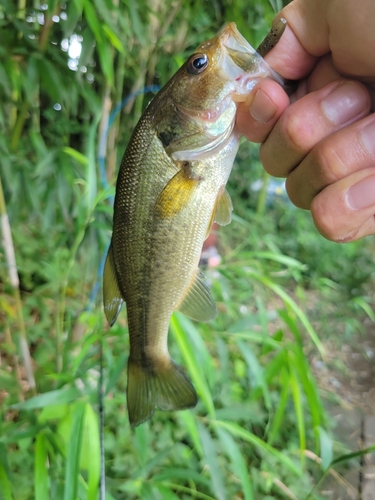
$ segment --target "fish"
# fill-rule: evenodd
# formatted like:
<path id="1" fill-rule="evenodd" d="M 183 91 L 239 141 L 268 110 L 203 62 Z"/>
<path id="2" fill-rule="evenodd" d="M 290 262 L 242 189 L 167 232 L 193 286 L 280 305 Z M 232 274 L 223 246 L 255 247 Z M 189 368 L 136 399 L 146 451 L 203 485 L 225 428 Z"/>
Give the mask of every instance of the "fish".
<path id="1" fill-rule="evenodd" d="M 198 265 L 203 244 L 214 221 L 221 225 L 230 223 L 233 205 L 225 187 L 239 146 L 240 136 L 235 127 L 237 103 L 244 101 L 251 90 L 261 78 L 271 78 L 283 85 L 283 79 L 269 67 L 262 57 L 276 44 L 285 28 L 285 20 L 276 23 L 257 52 L 237 30 L 235 23 L 229 23 L 214 37 L 200 45 L 148 105 L 136 126 L 122 160 L 117 180 L 113 220 L 113 231 L 104 269 L 103 288 L 104 311 L 110 326 L 115 323 L 123 303 L 126 302 L 130 347 L 127 376 L 127 401 L 129 421 L 132 428 L 139 425 L 151 417 L 156 409 L 166 411 L 193 408 L 197 403 L 197 393 L 182 368 L 173 361 L 168 350 L 168 329 L 172 313 L 178 310 L 194 320 L 205 322 L 214 319 L 217 314 L 217 308 Z"/>

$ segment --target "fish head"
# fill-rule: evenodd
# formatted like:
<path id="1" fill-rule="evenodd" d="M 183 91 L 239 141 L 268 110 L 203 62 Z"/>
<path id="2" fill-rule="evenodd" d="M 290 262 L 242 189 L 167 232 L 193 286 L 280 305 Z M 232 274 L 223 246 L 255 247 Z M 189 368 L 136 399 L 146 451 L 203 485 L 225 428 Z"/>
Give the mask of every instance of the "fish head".
<path id="1" fill-rule="evenodd" d="M 268 77 L 278 80 L 278 76 L 237 30 L 234 22 L 227 25 L 214 37 L 200 45 L 189 58 L 172 79 L 168 88 L 168 98 L 173 104 L 174 119 L 168 115 L 168 131 L 163 133 L 167 140 L 165 145 L 168 153 L 176 160 L 189 160 L 200 159 L 212 155 L 219 149 L 224 147 L 232 138 L 236 112 L 236 103 L 245 100 L 247 95 L 260 79 Z M 163 128 L 168 113 L 165 109 L 165 119 L 161 120 L 159 129 Z"/>
<path id="2" fill-rule="evenodd" d="M 281 79 L 239 32 L 233 21 L 225 26 L 216 36 L 200 45 L 182 67 L 182 77 L 179 83 L 180 93 L 176 93 L 175 102 L 186 107 L 185 108 L 208 113 L 200 115 L 209 120 L 213 120 L 226 105 L 226 100 L 244 101 L 247 95 L 260 79 L 268 77 L 278 80 Z"/>

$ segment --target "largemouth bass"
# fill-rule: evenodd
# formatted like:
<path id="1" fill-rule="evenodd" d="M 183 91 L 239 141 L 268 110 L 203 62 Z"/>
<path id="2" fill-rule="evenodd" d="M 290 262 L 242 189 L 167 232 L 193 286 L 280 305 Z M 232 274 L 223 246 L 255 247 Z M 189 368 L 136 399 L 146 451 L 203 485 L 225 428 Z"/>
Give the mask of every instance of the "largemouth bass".
<path id="1" fill-rule="evenodd" d="M 230 23 L 215 37 L 201 44 L 187 61 L 155 97 L 146 109 L 136 127 L 123 157 L 118 177 L 114 208 L 113 233 L 104 271 L 104 311 L 111 326 L 115 322 L 123 302 L 126 301 L 130 342 L 130 353 L 128 363 L 127 401 L 130 424 L 135 427 L 148 419 L 157 407 L 161 410 L 176 410 L 194 407 L 198 401 L 195 389 L 182 370 L 170 357 L 167 344 L 168 328 L 172 312 L 178 310 L 197 321 L 209 321 L 217 315 L 217 308 L 198 268 L 198 264 L 203 243 L 214 221 L 224 226 L 231 221 L 232 203 L 225 188 L 241 138 L 235 128 L 236 103 L 242 101 L 261 78 L 272 78 L 283 84 L 280 78 L 238 32 L 234 23 Z M 258 49 L 263 56 L 276 44 L 285 28 L 285 21 L 279 21 Z"/>

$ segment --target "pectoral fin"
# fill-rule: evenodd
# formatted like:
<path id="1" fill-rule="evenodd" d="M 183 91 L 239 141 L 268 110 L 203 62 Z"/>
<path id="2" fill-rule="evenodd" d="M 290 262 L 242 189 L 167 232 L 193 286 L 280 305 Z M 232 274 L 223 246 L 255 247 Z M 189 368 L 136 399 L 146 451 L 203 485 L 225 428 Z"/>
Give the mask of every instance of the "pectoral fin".
<path id="1" fill-rule="evenodd" d="M 218 312 L 216 305 L 212 297 L 209 289 L 203 279 L 204 277 L 203 273 L 197 268 L 197 272 L 183 300 L 177 309 L 187 316 L 197 321 L 205 322 L 215 318 Z"/>
<path id="2" fill-rule="evenodd" d="M 123 301 L 117 281 L 113 259 L 113 255 L 112 246 L 110 246 L 108 252 L 104 268 L 103 283 L 103 299 L 105 315 L 111 327 L 114 324 L 120 311 Z"/>
<path id="3" fill-rule="evenodd" d="M 181 168 L 172 178 L 167 184 L 159 196 L 156 202 L 156 211 L 159 217 L 163 218 L 174 217 L 179 213 L 187 206 L 193 195 L 201 179 L 201 178 L 193 173 L 188 162 L 181 162 Z"/>
<path id="4" fill-rule="evenodd" d="M 233 205 L 228 191 L 224 189 L 219 196 L 217 203 L 214 219 L 219 225 L 224 226 L 230 223 L 232 218 Z"/>
<path id="5" fill-rule="evenodd" d="M 233 207 L 231 199 L 229 194 L 226 189 L 219 192 L 215 204 L 207 229 L 206 234 L 206 238 L 209 236 L 211 229 L 213 223 L 216 222 L 220 225 L 224 226 L 230 223 L 232 215 Z"/>

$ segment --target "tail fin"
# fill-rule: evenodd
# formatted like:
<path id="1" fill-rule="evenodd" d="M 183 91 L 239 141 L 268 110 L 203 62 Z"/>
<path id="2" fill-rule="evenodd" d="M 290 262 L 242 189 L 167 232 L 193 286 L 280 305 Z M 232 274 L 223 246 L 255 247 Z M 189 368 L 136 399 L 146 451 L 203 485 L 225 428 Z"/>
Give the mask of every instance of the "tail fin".
<path id="1" fill-rule="evenodd" d="M 196 406 L 197 401 L 197 395 L 195 390 L 191 383 L 180 367 L 170 358 L 162 359 L 150 359 L 148 363 L 143 363 L 139 360 L 134 360 L 130 357 L 128 363 L 128 375 L 127 400 L 129 420 L 132 427 L 138 426 L 153 415 L 154 411 L 158 408 L 165 411 L 172 410 L 180 410 Z"/>

